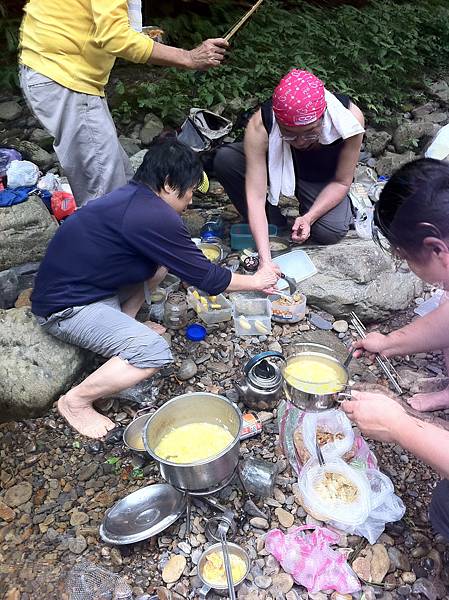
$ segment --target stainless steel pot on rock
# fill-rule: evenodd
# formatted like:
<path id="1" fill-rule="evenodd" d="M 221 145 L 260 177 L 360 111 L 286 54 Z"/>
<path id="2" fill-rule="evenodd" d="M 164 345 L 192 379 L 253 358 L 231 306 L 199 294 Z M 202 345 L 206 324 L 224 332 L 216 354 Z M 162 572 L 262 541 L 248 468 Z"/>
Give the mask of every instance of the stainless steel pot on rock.
<path id="1" fill-rule="evenodd" d="M 320 344 L 308 343 L 299 343 L 291 345 L 287 350 L 287 360 L 281 367 L 284 380 L 284 391 L 287 398 L 292 404 L 298 408 L 307 412 L 319 412 L 337 407 L 344 399 L 350 398 L 350 394 L 347 390 L 349 375 L 347 368 L 339 359 L 335 351 L 328 347 Z M 334 364 L 340 376 L 340 382 L 337 382 L 337 391 L 329 393 L 314 393 L 310 391 L 311 387 L 309 382 L 303 381 L 286 376 L 286 371 L 291 363 L 301 357 L 308 357 Z"/>
<path id="2" fill-rule="evenodd" d="M 192 392 L 173 398 L 160 407 L 149 419 L 145 425 L 143 436 L 144 448 L 152 458 L 158 463 L 161 476 L 175 488 L 195 494 L 207 494 L 219 489 L 231 480 L 238 464 L 240 443 L 240 431 L 242 423 L 242 416 L 239 408 L 225 397 L 209 393 L 197 392 Z M 154 451 L 163 436 L 173 429 L 187 424 L 199 422 L 215 424 L 226 427 L 233 437 L 233 441 L 219 454 L 207 459 L 191 463 L 176 463 L 159 457 Z M 191 444 L 196 444 L 194 439 Z"/>

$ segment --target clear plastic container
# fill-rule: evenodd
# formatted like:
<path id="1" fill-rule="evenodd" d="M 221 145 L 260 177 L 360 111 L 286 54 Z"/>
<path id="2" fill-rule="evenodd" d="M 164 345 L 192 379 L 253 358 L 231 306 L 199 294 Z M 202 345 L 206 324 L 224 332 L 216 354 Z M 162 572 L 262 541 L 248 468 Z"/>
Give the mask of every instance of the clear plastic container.
<path id="1" fill-rule="evenodd" d="M 181 281 L 180 278 L 173 274 L 168 273 L 164 279 L 160 284 L 159 287 L 165 290 L 167 295 L 173 291 L 178 291 L 180 286 Z"/>
<path id="2" fill-rule="evenodd" d="M 272 307 L 269 298 L 260 298 L 246 297 L 242 294 L 237 294 L 232 297 L 233 305 L 233 315 L 236 334 L 240 336 L 254 336 L 267 335 L 271 334 L 271 325 Z"/>
<path id="3" fill-rule="evenodd" d="M 269 297 L 272 305 L 272 320 L 277 322 L 286 323 L 296 323 L 303 319 L 305 316 L 307 297 L 303 294 L 297 293 L 293 296 L 299 295 L 300 297 L 292 303 L 288 303 L 284 297 L 275 295 Z"/>
<path id="4" fill-rule="evenodd" d="M 150 297 L 149 316 L 150 320 L 162 322 L 164 315 L 164 307 L 167 296 L 166 290 L 165 290 L 160 287 L 158 287 L 150 293 Z"/>
<path id="5" fill-rule="evenodd" d="M 228 301 L 222 293 L 216 296 L 209 296 L 202 292 L 192 286 L 187 289 L 187 303 L 198 315 L 202 321 L 209 325 L 229 321 L 232 316 L 232 304 Z"/>

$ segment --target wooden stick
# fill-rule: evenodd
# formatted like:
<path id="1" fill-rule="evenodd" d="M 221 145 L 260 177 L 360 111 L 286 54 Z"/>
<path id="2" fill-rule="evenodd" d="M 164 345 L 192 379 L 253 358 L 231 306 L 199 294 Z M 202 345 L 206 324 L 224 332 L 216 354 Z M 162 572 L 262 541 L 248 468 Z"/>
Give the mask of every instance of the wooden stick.
<path id="1" fill-rule="evenodd" d="M 257 9 L 261 4 L 264 0 L 258 0 L 254 6 L 240 19 L 224 37 L 225 41 L 229 41 L 230 39 L 241 27 L 251 16 Z"/>

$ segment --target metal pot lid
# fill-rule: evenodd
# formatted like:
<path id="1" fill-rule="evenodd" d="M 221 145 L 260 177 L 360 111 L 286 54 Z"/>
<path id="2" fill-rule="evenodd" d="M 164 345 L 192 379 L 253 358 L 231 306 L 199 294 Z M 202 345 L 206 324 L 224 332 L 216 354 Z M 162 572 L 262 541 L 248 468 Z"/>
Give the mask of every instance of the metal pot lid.
<path id="1" fill-rule="evenodd" d="M 185 510 L 187 502 L 186 495 L 179 491 L 169 484 L 154 484 L 142 488 L 132 493 L 120 500 L 106 512 L 100 528 L 100 536 L 106 542 L 111 544 L 120 545 L 135 543 L 149 538 L 159 533 L 174 523 L 182 514 Z"/>

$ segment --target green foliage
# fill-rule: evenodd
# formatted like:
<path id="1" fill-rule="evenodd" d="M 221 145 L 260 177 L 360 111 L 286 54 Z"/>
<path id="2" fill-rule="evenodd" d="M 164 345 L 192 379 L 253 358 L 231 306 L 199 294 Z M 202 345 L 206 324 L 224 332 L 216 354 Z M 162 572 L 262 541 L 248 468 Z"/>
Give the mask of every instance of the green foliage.
<path id="1" fill-rule="evenodd" d="M 246 109 L 269 97 L 280 77 L 294 66 L 309 69 L 323 79 L 329 89 L 350 95 L 365 110 L 376 116 L 379 121 L 388 119 L 392 110 L 401 109 L 423 86 L 423 75 L 447 64 L 449 59 L 449 6 L 446 0 L 430 0 L 398 2 L 394 0 L 374 0 L 361 10 L 347 5 L 334 8 L 322 8 L 298 1 L 296 8 L 286 11 L 273 0 L 266 0 L 250 22 L 233 38 L 228 60 L 221 67 L 202 74 L 170 69 L 165 70 L 157 81 L 139 84 L 126 92 L 126 111 L 139 108 L 154 112 L 168 122 L 178 123 L 191 106 L 211 107 L 221 102 Z M 239 12 L 229 11 L 229 3 L 211 5 L 210 21 L 188 13 L 162 23 L 171 36 L 170 44 L 192 48 L 205 38 L 223 35 L 238 17 Z"/>
<path id="2" fill-rule="evenodd" d="M 18 36 L 20 19 L 8 18 L 7 11 L 4 5 L 0 1 L 0 45 L 3 50 L 0 60 L 0 79 L 4 88 L 10 88 L 18 86 L 17 67 L 16 57 L 18 44 Z"/>

